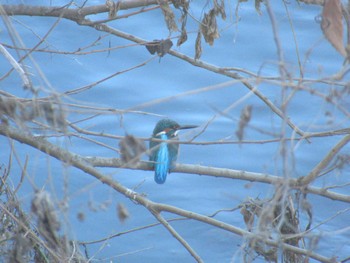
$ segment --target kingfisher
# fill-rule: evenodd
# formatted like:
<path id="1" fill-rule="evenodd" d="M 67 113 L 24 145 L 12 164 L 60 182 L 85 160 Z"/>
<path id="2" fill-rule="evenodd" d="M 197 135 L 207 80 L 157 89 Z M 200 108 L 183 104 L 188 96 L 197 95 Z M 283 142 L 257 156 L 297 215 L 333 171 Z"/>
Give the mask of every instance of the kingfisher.
<path id="1" fill-rule="evenodd" d="M 149 144 L 150 154 L 150 165 L 155 171 L 155 175 L 154 179 L 157 184 L 163 184 L 165 181 L 168 173 L 174 168 L 178 153 L 179 148 L 179 144 L 168 142 L 158 142 L 151 139 Z M 191 125 L 185 125 L 181 126 L 176 122 L 172 120 L 168 119 L 161 119 L 156 125 L 153 131 L 152 138 L 164 140 L 178 140 L 178 135 L 179 130 L 195 128 L 199 126 Z"/>

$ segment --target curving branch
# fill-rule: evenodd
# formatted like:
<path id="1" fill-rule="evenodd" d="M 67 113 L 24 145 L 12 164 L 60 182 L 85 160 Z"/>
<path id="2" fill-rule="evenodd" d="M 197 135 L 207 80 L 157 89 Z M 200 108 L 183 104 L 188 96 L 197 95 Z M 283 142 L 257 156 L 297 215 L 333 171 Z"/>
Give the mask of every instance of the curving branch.
<path id="1" fill-rule="evenodd" d="M 189 252 L 196 260 L 197 262 L 202 263 L 203 261 L 200 257 L 191 247 L 186 241 L 186 240 L 181 237 L 176 231 L 169 223 L 168 221 L 164 219 L 158 211 L 151 210 L 152 213 L 165 228 L 172 234 L 174 238 L 178 240 Z M 155 208 L 158 205 L 154 205 Z"/>
<path id="2" fill-rule="evenodd" d="M 201 60 L 192 58 L 181 53 L 173 50 L 169 50 L 168 53 L 169 54 L 179 58 L 195 66 L 200 67 L 218 74 L 226 76 L 230 78 L 238 80 L 247 88 L 252 92 L 270 108 L 273 112 L 287 123 L 291 129 L 301 136 L 306 138 L 306 134 L 299 128 L 277 107 L 266 97 L 253 85 L 245 78 L 234 72 L 224 71 L 219 67 L 202 61 Z M 86 25 L 94 28 L 99 31 L 107 32 L 114 35 L 134 42 L 143 45 L 149 42 L 142 39 L 113 28 L 105 24 L 92 25 L 88 23 L 82 23 L 82 25 Z"/>
<path id="3" fill-rule="evenodd" d="M 93 23 L 88 19 L 84 18 L 88 15 L 107 12 L 110 10 L 106 5 L 93 6 L 78 8 L 52 7 L 33 6 L 12 5 L 2 5 L 3 10 L 1 13 L 1 6 L 0 9 L 0 14 L 12 16 L 15 15 L 40 16 L 62 17 L 77 22 L 78 24 L 91 27 L 99 31 L 106 32 L 139 44 L 143 45 L 149 41 L 147 41 L 129 34 L 113 28 L 103 23 Z M 253 85 L 245 78 L 236 73 L 228 71 L 222 70 L 222 68 L 204 62 L 198 59 L 194 59 L 174 50 L 169 50 L 168 54 L 179 58 L 195 66 L 200 67 L 218 74 L 226 76 L 230 78 L 238 80 L 261 100 L 278 116 L 285 121 L 292 130 L 307 140 L 306 135 L 300 128 L 291 121 L 289 117 L 284 114 L 277 106 L 260 92 L 257 87 Z M 125 9 L 156 4 L 159 2 L 155 1 L 131 1 L 120 1 L 118 5 L 118 9 Z"/>
<path id="4" fill-rule="evenodd" d="M 23 69 L 22 67 L 13 57 L 4 47 L 4 46 L 0 44 L 0 52 L 9 62 L 18 73 L 21 79 L 22 79 L 23 85 L 25 88 L 29 88 L 31 86 L 31 82 L 26 73 Z"/>
<path id="5" fill-rule="evenodd" d="M 196 174 L 200 175 L 234 179 L 263 183 L 274 185 L 286 184 L 293 189 L 301 189 L 305 193 L 309 193 L 322 196 L 334 200 L 350 203 L 350 195 L 346 195 L 327 190 L 323 188 L 301 184 L 297 178 L 284 178 L 269 174 L 258 173 L 240 170 L 236 170 L 224 168 L 217 168 L 198 165 L 180 164 L 178 162 L 173 170 L 175 172 L 190 174 Z M 84 160 L 85 160 L 95 167 L 107 167 L 122 168 L 142 170 L 150 170 L 149 166 L 147 162 L 140 162 L 135 166 L 129 166 L 123 162 L 118 158 L 88 157 L 85 157 Z"/>
<path id="6" fill-rule="evenodd" d="M 249 232 L 216 219 L 172 206 L 153 202 L 140 194 L 124 186 L 117 181 L 109 177 L 104 175 L 95 168 L 93 166 L 90 162 L 78 155 L 74 154 L 55 145 L 40 137 L 35 137 L 29 133 L 25 133 L 17 129 L 15 129 L 3 124 L 4 125 L 0 125 L 0 134 L 7 137 L 30 146 L 44 153 L 78 169 L 96 178 L 102 183 L 107 185 L 131 200 L 143 206 L 159 220 L 155 215 L 155 213 L 168 212 L 196 220 L 219 228 L 246 238 L 260 241 L 275 247 L 281 247 L 286 250 L 313 258 L 322 262 L 334 262 L 332 258 L 325 257 L 311 251 L 276 241 L 259 234 Z M 193 257 L 196 255 L 193 251 L 189 251 L 187 245 L 185 247 Z M 173 234 L 173 228 L 166 228 Z"/>
<path id="7" fill-rule="evenodd" d="M 21 5 L 0 5 L 0 14 L 2 15 L 15 16 L 13 15 L 35 16 L 56 17 L 60 17 L 75 21 L 85 20 L 86 16 L 109 12 L 111 8 L 104 4 L 104 5 L 85 6 L 76 8 L 70 8 L 71 4 L 63 6 L 43 6 Z M 158 0 L 122 0 L 118 2 L 118 10 L 124 10 L 158 4 Z"/>
<path id="8" fill-rule="evenodd" d="M 92 176 L 134 202 L 145 207 L 168 232 L 181 243 L 181 244 L 197 262 L 202 262 L 201 258 L 185 239 L 172 227 L 171 222 L 162 216 L 162 211 L 178 215 L 201 222 L 254 241 L 264 242 L 264 244 L 310 257 L 322 262 L 331 262 L 335 260 L 315 253 L 310 250 L 300 248 L 283 242 L 283 237 L 278 240 L 266 237 L 265 233 L 253 233 L 216 219 L 172 206 L 160 203 L 156 203 L 146 198 L 142 195 L 126 187 L 115 180 L 101 173 L 97 167 L 112 167 L 129 169 L 150 170 L 147 162 L 140 162 L 134 168 L 117 158 L 84 157 L 70 152 L 49 142 L 42 137 L 37 137 L 9 126 L 4 121 L 0 126 L 0 134 L 39 150 Z M 176 172 L 243 180 L 287 187 L 298 190 L 303 193 L 309 193 L 344 202 L 350 203 L 350 195 L 341 194 L 328 190 L 331 188 L 322 188 L 310 186 L 313 181 L 320 177 L 322 172 L 340 151 L 350 140 L 349 129 L 345 129 L 329 132 L 313 133 L 305 132 L 297 127 L 288 117 L 285 113 L 264 95 L 253 82 L 241 75 L 229 69 L 222 68 L 187 56 L 171 49 L 169 54 L 187 62 L 194 66 L 234 79 L 233 83 L 241 83 L 263 102 L 273 112 L 282 119 L 295 133 L 299 134 L 300 138 L 291 138 L 291 140 L 300 140 L 323 136 L 345 135 L 313 170 L 307 175 L 298 179 L 292 178 L 284 178 L 269 174 L 257 173 L 228 169 L 207 167 L 198 165 L 177 164 L 174 170 Z M 108 33 L 143 46 L 149 41 L 134 36 L 111 27 L 104 23 L 110 20 L 129 16 L 125 15 L 115 18 L 96 21 L 89 20 L 96 14 L 115 12 L 120 9 L 127 9 L 139 7 L 141 11 L 147 11 L 143 6 L 158 5 L 160 1 L 134 0 L 116 2 L 112 11 L 107 5 L 85 6 L 79 7 L 73 6 L 72 2 L 68 5 L 61 7 L 27 6 L 23 5 L 0 5 L 0 15 L 5 16 L 23 15 L 28 16 L 58 17 L 57 23 L 63 18 L 73 21 L 80 25 L 87 26 L 99 31 Z M 61 95 L 70 95 L 84 91 L 99 83 L 116 75 L 144 65 L 155 57 L 124 71 L 115 73 L 87 86 L 66 93 Z M 69 125 L 80 134 L 113 138 L 120 138 L 120 136 L 83 130 L 73 124 Z M 222 142 L 178 142 L 183 143 L 199 144 L 238 143 L 224 141 Z M 114 109 L 101 109 L 101 112 L 118 112 Z M 97 141 L 91 139 L 92 142 L 104 147 L 109 147 Z M 29 52 L 36 51 L 43 39 Z M 5 107 L 4 115 L 10 115 L 11 111 Z M 4 48 L 0 43 L 0 52 L 6 55 Z M 71 133 L 60 133 L 60 136 L 69 136 Z M 151 103 L 138 105 L 138 109 Z M 129 110 L 118 111 L 119 113 L 130 112 Z M 13 67 L 17 66 L 16 61 L 12 61 Z M 277 138 L 268 142 L 281 140 Z M 257 143 L 255 140 L 249 143 Z M 7 58 L 11 63 L 11 58 Z"/>
<path id="9" fill-rule="evenodd" d="M 341 139 L 327 154 L 321 162 L 314 167 L 314 168 L 307 176 L 299 178 L 298 182 L 299 180 L 300 185 L 307 185 L 319 177 L 323 169 L 326 168 L 340 150 L 346 145 L 347 145 L 350 140 L 350 134 L 348 134 Z"/>

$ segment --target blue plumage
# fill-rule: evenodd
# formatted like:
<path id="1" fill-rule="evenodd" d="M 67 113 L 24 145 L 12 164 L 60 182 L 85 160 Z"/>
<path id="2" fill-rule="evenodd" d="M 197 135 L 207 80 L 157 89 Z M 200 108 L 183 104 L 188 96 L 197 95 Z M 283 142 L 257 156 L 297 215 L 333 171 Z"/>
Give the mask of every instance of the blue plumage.
<path id="1" fill-rule="evenodd" d="M 158 142 L 151 140 L 149 145 L 150 151 L 150 165 L 155 171 L 155 175 L 154 179 L 157 184 L 163 184 L 166 180 L 167 174 L 175 167 L 175 163 L 177 159 L 178 152 L 179 146 L 178 144 L 163 142 Z M 196 126 L 191 125 L 185 126 L 181 126 L 177 123 L 169 119 L 164 119 L 159 121 L 153 131 L 152 138 L 164 140 L 178 140 L 177 134 L 178 130 L 183 129 L 195 128 Z"/>
<path id="2" fill-rule="evenodd" d="M 166 142 L 161 142 L 159 148 L 160 149 L 156 152 L 155 165 L 155 176 L 154 178 L 156 183 L 161 184 L 163 184 L 165 181 L 170 168 L 170 160 L 168 147 Z M 166 135 L 162 134 L 160 139 L 164 140 L 168 139 Z"/>

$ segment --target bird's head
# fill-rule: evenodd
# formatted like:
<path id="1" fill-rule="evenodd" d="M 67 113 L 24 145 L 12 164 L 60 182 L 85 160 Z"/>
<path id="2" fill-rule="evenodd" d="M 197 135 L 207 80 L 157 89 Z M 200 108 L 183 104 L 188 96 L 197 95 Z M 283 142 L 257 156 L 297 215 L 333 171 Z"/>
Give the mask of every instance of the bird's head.
<path id="1" fill-rule="evenodd" d="M 156 125 L 153 131 L 153 137 L 157 137 L 163 134 L 168 135 L 166 136 L 170 139 L 173 138 L 177 136 L 179 130 L 185 129 L 189 129 L 198 127 L 199 126 L 191 125 L 184 125 L 182 126 L 180 125 L 176 122 L 172 120 L 168 119 L 161 119 Z"/>

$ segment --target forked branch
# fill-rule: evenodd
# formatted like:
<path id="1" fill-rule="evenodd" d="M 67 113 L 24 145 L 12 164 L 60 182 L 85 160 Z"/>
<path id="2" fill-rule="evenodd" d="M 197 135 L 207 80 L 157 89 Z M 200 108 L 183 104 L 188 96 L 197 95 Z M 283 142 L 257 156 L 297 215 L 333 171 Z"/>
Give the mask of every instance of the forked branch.
<path id="1" fill-rule="evenodd" d="M 205 223 L 250 239 L 256 239 L 269 245 L 276 247 L 281 247 L 285 250 L 291 251 L 295 253 L 304 255 L 313 258 L 322 262 L 333 262 L 333 259 L 322 256 L 311 251 L 275 241 L 264 236 L 260 236 L 215 219 L 199 214 L 172 206 L 159 203 L 154 203 L 136 192 L 124 186 L 117 181 L 109 177 L 104 175 L 95 168 L 86 160 L 77 154 L 73 154 L 55 145 L 50 143 L 44 139 L 39 137 L 35 137 L 27 133 L 22 132 L 16 129 L 8 127 L 7 125 L 0 125 L 0 134 L 17 141 L 31 146 L 41 151 L 46 154 L 72 166 L 88 174 L 93 176 L 101 182 L 109 186 L 126 197 L 147 208 L 153 215 L 154 211 L 160 212 L 165 211 L 196 220 Z M 191 253 L 192 256 L 196 255 Z"/>

